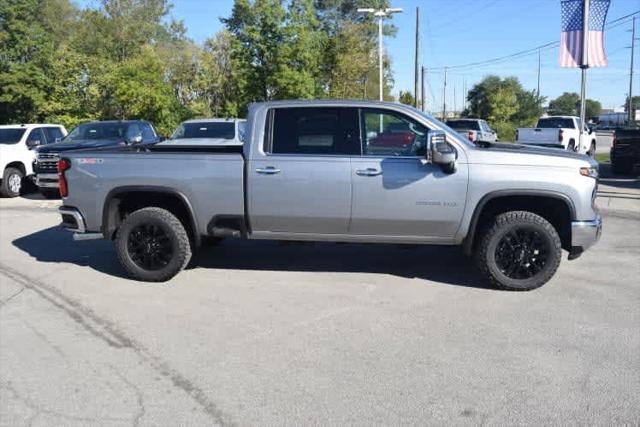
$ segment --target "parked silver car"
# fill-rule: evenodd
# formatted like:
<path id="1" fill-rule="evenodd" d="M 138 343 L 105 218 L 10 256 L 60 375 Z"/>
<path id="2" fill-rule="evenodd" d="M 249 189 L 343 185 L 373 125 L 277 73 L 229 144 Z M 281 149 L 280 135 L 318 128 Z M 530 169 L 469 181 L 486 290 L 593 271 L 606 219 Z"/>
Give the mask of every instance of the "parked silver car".
<path id="1" fill-rule="evenodd" d="M 447 126 L 455 130 L 471 142 L 485 142 L 492 143 L 497 141 L 498 137 L 496 131 L 490 127 L 488 123 L 484 120 L 480 119 L 465 118 L 463 119 L 452 119 L 446 121 Z"/>

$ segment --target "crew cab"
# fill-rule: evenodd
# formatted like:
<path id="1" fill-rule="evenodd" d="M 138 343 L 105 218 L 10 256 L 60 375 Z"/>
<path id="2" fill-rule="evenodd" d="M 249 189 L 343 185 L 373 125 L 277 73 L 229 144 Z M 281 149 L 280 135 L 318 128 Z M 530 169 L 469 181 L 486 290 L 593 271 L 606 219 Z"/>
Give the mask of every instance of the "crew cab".
<path id="1" fill-rule="evenodd" d="M 127 121 L 100 121 L 83 123 L 72 130 L 65 138 L 58 142 L 38 149 L 34 169 L 36 176 L 36 184 L 43 195 L 48 198 L 59 198 L 57 164 L 60 154 L 68 151 L 82 149 L 102 149 L 117 146 L 124 146 L 134 144 L 150 144 L 162 141 L 151 123 L 143 120 L 129 120 Z"/>
<path id="2" fill-rule="evenodd" d="M 180 124 L 172 135 L 170 139 L 162 142 L 162 145 L 182 145 L 182 144 L 194 146 L 242 146 L 244 141 L 246 126 L 246 120 L 238 119 L 211 118 L 213 119 L 195 119 L 186 121 Z"/>
<path id="3" fill-rule="evenodd" d="M 467 138 L 471 142 L 478 143 L 487 142 L 492 143 L 497 141 L 497 132 L 489 126 L 489 125 L 485 120 L 479 119 L 465 118 L 463 119 L 452 119 L 446 121 L 446 125 L 459 132 L 462 136 Z"/>
<path id="4" fill-rule="evenodd" d="M 534 145 L 555 148 L 560 148 L 588 155 L 594 158 L 596 151 L 596 145 L 597 141 L 596 134 L 591 128 L 582 125 L 579 117 L 569 116 L 549 116 L 540 118 L 535 128 L 518 128 L 516 131 L 516 140 L 517 144 Z"/>
<path id="5" fill-rule="evenodd" d="M 24 177 L 30 177 L 33 173 L 33 163 L 35 159 L 35 149 L 40 146 L 58 141 L 66 135 L 66 130 L 63 125 L 51 124 L 22 124 L 18 125 L 0 125 L 0 169 L 2 181 L 0 185 L 0 193 L 5 197 L 16 197 L 21 193 Z"/>
<path id="6" fill-rule="evenodd" d="M 594 160 L 574 153 L 512 144 L 474 144 L 434 118 L 410 106 L 382 102 L 328 101 L 282 101 L 252 104 L 249 109 L 246 142 L 243 147 L 210 147 L 158 144 L 97 151 L 87 150 L 63 153 L 58 164 L 63 205 L 60 210 L 64 227 L 73 231 L 76 240 L 103 238 L 114 240 L 118 260 L 131 277 L 147 281 L 166 281 L 183 269 L 204 239 L 229 237 L 282 240 L 462 245 L 466 254 L 473 254 L 482 273 L 494 284 L 506 289 L 529 290 L 548 282 L 559 266 L 563 247 L 573 260 L 599 239 L 602 223 L 594 202 L 599 168 Z M 412 145 L 379 143 L 379 137 L 401 127 L 414 135 Z"/>
<path id="7" fill-rule="evenodd" d="M 630 128 L 622 129 L 623 128 L 614 130 L 612 145 L 610 151 L 611 166 L 614 173 L 619 174 L 631 174 L 636 168 L 640 167 L 640 128 Z"/>

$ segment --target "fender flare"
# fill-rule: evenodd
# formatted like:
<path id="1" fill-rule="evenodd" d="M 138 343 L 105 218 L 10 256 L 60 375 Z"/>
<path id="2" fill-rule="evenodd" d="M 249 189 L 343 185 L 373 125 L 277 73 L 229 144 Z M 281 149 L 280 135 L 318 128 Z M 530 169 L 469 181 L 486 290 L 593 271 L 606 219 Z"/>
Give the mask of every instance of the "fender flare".
<path id="1" fill-rule="evenodd" d="M 115 227 L 109 224 L 110 209 L 114 198 L 123 194 L 141 192 L 165 194 L 177 197 L 184 203 L 188 213 L 191 227 L 193 231 L 193 239 L 196 247 L 200 246 L 201 241 L 201 237 L 197 227 L 195 212 L 188 198 L 181 192 L 169 187 L 149 185 L 136 185 L 132 186 L 122 186 L 111 189 L 105 198 L 102 210 L 102 231 L 105 237 L 109 238 L 115 231 Z"/>
<path id="2" fill-rule="evenodd" d="M 514 196 L 533 196 L 551 198 L 560 200 L 566 204 L 569 209 L 571 222 L 576 219 L 576 213 L 574 204 L 570 197 L 565 194 L 551 190 L 522 189 L 516 190 L 499 190 L 488 193 L 483 196 L 475 207 L 466 235 L 463 242 L 463 250 L 466 255 L 471 255 L 478 224 L 481 214 L 488 202 L 498 198 Z"/>

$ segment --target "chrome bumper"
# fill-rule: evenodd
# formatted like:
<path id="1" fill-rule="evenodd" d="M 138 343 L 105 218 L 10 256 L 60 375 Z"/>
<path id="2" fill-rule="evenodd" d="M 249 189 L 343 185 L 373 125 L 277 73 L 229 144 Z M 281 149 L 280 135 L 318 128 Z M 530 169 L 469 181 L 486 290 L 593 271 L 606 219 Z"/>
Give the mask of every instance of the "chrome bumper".
<path id="1" fill-rule="evenodd" d="M 56 174 L 36 174 L 36 186 L 44 188 L 59 188 L 58 175 Z"/>
<path id="2" fill-rule="evenodd" d="M 587 249 L 596 243 L 600 238 L 602 231 L 602 219 L 599 214 L 594 220 L 586 221 L 572 221 L 572 248 L 576 248 L 581 252 Z"/>
<path id="3" fill-rule="evenodd" d="M 74 240 L 79 241 L 99 239 L 103 238 L 103 233 L 87 232 L 83 216 L 77 209 L 65 207 L 63 206 L 58 209 L 60 214 L 62 217 L 62 226 L 66 229 L 74 232 L 73 236 Z"/>

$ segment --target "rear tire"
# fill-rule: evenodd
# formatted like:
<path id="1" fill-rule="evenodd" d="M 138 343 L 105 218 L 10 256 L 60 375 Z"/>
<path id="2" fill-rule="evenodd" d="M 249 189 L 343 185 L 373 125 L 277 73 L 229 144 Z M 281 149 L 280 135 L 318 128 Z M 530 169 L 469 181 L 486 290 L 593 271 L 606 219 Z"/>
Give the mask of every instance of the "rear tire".
<path id="1" fill-rule="evenodd" d="M 523 211 L 512 211 L 498 215 L 486 231 L 481 235 L 475 256 L 477 265 L 485 277 L 495 286 L 503 289 L 517 291 L 525 291 L 534 289 L 543 285 L 553 277 L 560 264 L 562 252 L 561 243 L 558 233 L 552 225 L 542 217 L 531 212 Z"/>
<path id="2" fill-rule="evenodd" d="M 1 185 L 0 186 L 0 193 L 2 196 L 11 198 L 19 196 L 22 188 L 22 184 L 24 177 L 23 172 L 19 169 L 12 167 L 7 167 L 4 171 Z"/>
<path id="3" fill-rule="evenodd" d="M 568 144 L 567 149 L 568 151 L 572 151 L 575 152 L 576 150 L 575 142 L 574 140 L 570 140 Z"/>
<path id="4" fill-rule="evenodd" d="M 39 190 L 42 195 L 47 199 L 60 199 L 61 197 L 59 189 L 41 188 Z"/>
<path id="5" fill-rule="evenodd" d="M 593 141 L 592 141 L 588 152 L 587 153 L 588 156 L 592 158 L 595 158 L 596 152 L 596 143 Z"/>
<path id="6" fill-rule="evenodd" d="M 115 242 L 118 259 L 126 271 L 134 278 L 138 280 L 154 282 L 167 281 L 185 268 L 192 256 L 189 236 L 180 220 L 169 211 L 155 207 L 149 207 L 138 210 L 127 216 L 117 231 Z"/>
<path id="7" fill-rule="evenodd" d="M 611 163 L 611 167 L 614 174 L 625 175 L 627 175 L 631 173 L 633 165 L 631 161 L 627 160 L 618 160 L 616 161 L 612 160 Z"/>

